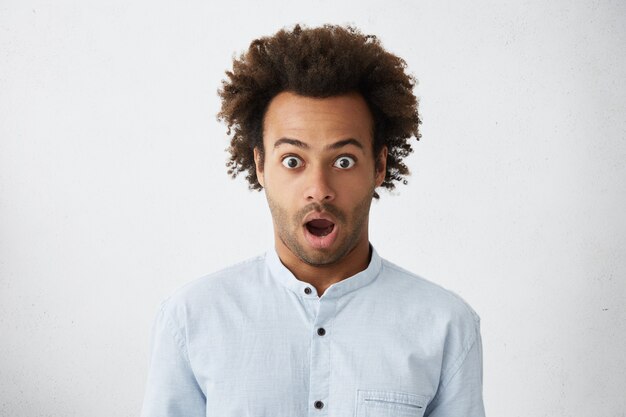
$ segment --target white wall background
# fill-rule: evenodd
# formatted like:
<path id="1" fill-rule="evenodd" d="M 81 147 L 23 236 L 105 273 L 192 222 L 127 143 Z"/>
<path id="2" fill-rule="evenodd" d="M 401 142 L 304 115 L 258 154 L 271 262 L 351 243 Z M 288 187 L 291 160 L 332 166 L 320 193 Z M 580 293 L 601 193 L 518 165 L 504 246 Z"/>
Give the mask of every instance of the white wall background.
<path id="1" fill-rule="evenodd" d="M 371 238 L 381 255 L 462 295 L 482 317 L 485 404 L 489 416 L 625 416 L 626 393 L 626 141 L 626 4 L 622 1 L 397 1 L 384 5 L 379 1 L 137 1 L 0 1 L 0 416 L 106 417 L 139 415 L 147 373 L 150 327 L 160 301 L 185 282 L 265 250 L 272 242 L 271 224 L 263 193 L 248 192 L 243 177 L 233 181 L 225 173 L 227 137 L 224 126 L 214 119 L 219 107 L 216 91 L 234 53 L 242 53 L 252 39 L 294 24 L 351 23 L 380 37 L 385 47 L 406 59 L 411 72 L 417 76 L 424 135 L 407 162 L 413 173 L 410 183 L 372 205 Z"/>

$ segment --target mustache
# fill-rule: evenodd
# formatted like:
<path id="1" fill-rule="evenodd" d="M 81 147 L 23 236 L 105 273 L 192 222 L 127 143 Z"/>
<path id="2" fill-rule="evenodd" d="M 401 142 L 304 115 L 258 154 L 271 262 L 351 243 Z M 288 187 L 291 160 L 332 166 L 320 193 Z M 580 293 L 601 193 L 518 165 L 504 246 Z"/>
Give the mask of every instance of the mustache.
<path id="1" fill-rule="evenodd" d="M 312 211 L 321 212 L 326 212 L 330 214 L 342 223 L 346 223 L 346 217 L 344 213 L 335 206 L 330 204 L 322 204 L 315 202 L 306 206 L 301 210 L 300 210 L 296 216 L 296 222 L 300 222 L 306 215 Z"/>

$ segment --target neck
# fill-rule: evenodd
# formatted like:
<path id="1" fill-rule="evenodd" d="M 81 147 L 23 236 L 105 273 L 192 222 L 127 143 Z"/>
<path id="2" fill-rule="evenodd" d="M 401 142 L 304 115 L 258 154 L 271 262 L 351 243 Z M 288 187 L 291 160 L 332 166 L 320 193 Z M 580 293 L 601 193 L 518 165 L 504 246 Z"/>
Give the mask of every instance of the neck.
<path id="1" fill-rule="evenodd" d="M 335 283 L 352 276 L 364 270 L 368 267 L 371 256 L 367 234 L 366 232 L 363 238 L 361 238 L 355 247 L 340 260 L 333 264 L 314 266 L 303 261 L 297 256 L 278 238 L 275 239 L 275 247 L 278 255 L 281 261 L 293 274 L 299 280 L 308 283 L 315 287 L 320 297 L 328 287 Z"/>

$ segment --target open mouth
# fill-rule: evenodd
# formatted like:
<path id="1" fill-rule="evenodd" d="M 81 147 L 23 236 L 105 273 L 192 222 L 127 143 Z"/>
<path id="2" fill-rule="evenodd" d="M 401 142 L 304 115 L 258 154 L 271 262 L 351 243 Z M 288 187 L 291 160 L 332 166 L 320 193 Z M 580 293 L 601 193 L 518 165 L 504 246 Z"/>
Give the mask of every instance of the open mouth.
<path id="1" fill-rule="evenodd" d="M 334 223 L 324 219 L 315 219 L 306 223 L 306 227 L 309 232 L 310 233 L 315 236 L 320 237 L 326 236 L 332 232 L 334 228 Z"/>

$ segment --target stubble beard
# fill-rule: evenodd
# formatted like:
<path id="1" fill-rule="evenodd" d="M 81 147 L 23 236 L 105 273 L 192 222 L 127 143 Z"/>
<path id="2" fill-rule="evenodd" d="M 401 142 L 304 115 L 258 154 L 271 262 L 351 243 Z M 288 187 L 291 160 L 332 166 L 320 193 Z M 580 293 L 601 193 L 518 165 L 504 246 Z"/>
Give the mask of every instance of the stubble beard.
<path id="1" fill-rule="evenodd" d="M 333 205 L 327 204 L 312 203 L 290 217 L 286 210 L 275 202 L 266 188 L 266 196 L 278 237 L 290 251 L 306 264 L 316 267 L 329 266 L 337 263 L 350 253 L 358 244 L 367 222 L 373 195 L 374 187 L 370 191 L 354 208 L 348 217 Z M 343 234 L 343 239 L 339 236 L 335 244 L 337 249 L 321 249 L 307 248 L 299 241 L 298 236 L 303 237 L 303 218 L 312 211 L 326 211 L 335 217 L 340 227 L 339 233 Z M 350 224 L 347 219 L 353 220 Z"/>

